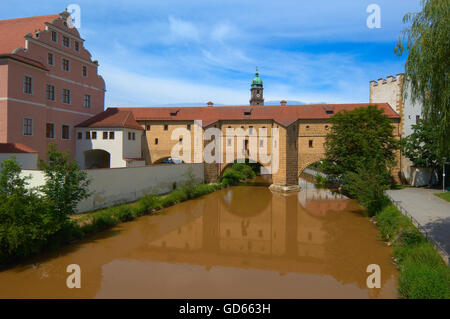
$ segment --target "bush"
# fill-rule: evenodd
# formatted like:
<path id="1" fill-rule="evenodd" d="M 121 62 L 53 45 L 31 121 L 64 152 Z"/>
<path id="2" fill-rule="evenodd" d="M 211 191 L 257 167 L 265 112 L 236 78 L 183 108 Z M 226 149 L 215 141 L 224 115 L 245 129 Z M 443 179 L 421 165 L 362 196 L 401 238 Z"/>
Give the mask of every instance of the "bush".
<path id="1" fill-rule="evenodd" d="M 135 219 L 132 209 L 130 206 L 120 206 L 114 209 L 112 214 L 117 220 L 121 222 L 125 222 L 130 221 Z"/>
<path id="2" fill-rule="evenodd" d="M 357 173 L 351 172 L 344 174 L 344 182 L 343 189 L 351 196 L 357 199 L 361 205 L 367 209 L 369 216 L 373 216 L 378 212 L 382 210 L 385 206 L 389 204 L 389 199 L 384 195 L 384 191 L 390 188 L 390 180 L 389 173 L 386 168 L 375 163 L 372 163 L 367 166 L 363 166 L 357 169 Z"/>

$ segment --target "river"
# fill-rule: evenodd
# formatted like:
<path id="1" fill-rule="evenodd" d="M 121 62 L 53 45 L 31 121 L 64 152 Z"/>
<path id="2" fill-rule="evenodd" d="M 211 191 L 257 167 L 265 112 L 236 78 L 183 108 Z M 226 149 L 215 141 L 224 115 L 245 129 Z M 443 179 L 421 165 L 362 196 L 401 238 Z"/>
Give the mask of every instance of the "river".
<path id="1" fill-rule="evenodd" d="M 286 195 L 272 193 L 267 187 L 268 181 L 260 177 L 253 183 L 224 189 L 197 199 L 178 204 L 151 216 L 145 216 L 90 237 L 78 243 L 67 246 L 57 252 L 43 254 L 25 263 L 0 272 L 0 298 L 397 298 L 397 270 L 390 260 L 392 249 L 377 239 L 378 231 L 361 212 L 360 206 L 354 201 L 325 189 L 316 189 L 312 184 L 301 178 L 302 192 Z M 65 270 L 69 264 L 78 264 L 81 269 L 81 288 L 67 289 L 66 280 L 69 275 Z M 367 288 L 366 280 L 369 275 L 365 270 L 370 263 L 381 267 L 381 288 Z"/>

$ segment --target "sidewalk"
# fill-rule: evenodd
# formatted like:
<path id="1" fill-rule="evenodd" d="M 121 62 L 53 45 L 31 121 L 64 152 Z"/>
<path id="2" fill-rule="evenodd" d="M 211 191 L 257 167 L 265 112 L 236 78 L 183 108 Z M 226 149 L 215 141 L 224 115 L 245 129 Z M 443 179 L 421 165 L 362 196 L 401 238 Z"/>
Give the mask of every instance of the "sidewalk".
<path id="1" fill-rule="evenodd" d="M 427 237 L 438 243 L 438 244 L 447 255 L 447 259 L 450 254 L 450 203 L 434 195 L 434 193 L 438 193 L 442 191 L 434 189 L 412 188 L 406 188 L 399 190 L 390 190 L 386 191 L 387 195 L 392 199 L 398 208 L 403 208 L 407 214 L 413 217 L 420 226 L 419 229 L 423 232 L 425 232 Z"/>

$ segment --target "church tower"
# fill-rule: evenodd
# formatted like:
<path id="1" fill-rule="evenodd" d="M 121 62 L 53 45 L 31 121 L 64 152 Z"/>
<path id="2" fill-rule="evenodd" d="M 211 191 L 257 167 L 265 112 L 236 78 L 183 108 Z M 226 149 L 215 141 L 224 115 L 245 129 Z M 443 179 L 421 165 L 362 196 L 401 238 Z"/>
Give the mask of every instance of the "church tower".
<path id="1" fill-rule="evenodd" d="M 252 81 L 251 86 L 251 92 L 250 105 L 259 105 L 263 106 L 264 104 L 263 91 L 263 83 L 259 75 L 257 67 L 255 76 Z"/>

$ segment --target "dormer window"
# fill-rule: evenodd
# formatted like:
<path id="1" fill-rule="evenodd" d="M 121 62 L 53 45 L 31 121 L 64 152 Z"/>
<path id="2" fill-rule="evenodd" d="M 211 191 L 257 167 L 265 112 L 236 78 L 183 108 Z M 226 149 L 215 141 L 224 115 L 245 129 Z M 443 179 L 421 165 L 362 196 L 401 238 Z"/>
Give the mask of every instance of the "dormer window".
<path id="1" fill-rule="evenodd" d="M 171 111 L 170 114 L 170 116 L 176 116 L 179 111 L 180 110 L 174 110 L 176 111 Z"/>
<path id="2" fill-rule="evenodd" d="M 244 109 L 244 115 L 249 116 L 251 115 L 252 109 Z"/>

